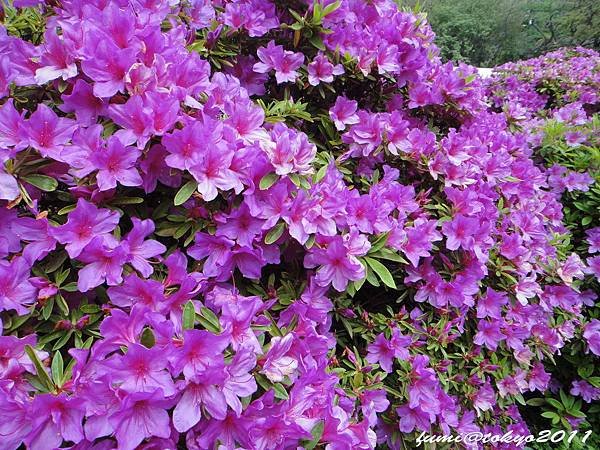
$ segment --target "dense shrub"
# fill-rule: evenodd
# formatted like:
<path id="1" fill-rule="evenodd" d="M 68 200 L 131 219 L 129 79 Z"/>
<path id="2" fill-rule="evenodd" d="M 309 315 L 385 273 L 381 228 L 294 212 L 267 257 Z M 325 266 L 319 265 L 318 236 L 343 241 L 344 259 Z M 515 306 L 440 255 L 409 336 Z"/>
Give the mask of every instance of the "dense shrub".
<path id="1" fill-rule="evenodd" d="M 593 356 L 600 354 L 600 323 L 594 309 L 600 247 L 596 213 L 574 196 L 598 188 L 573 151 L 597 156 L 597 120 L 590 117 L 597 103 L 598 55 L 580 50 L 573 74 L 564 63 L 557 74 L 569 86 L 554 86 L 550 102 L 538 77 L 517 66 L 483 84 L 472 67 L 440 63 L 433 33 L 422 16 L 400 11 L 392 0 L 319 2 L 114 0 L 65 0 L 57 2 L 22 1 L 5 10 L 6 26 L 0 29 L 0 150 L 4 167 L 0 174 L 0 317 L 0 449 L 65 447 L 81 449 L 199 448 L 413 448 L 417 433 L 502 432 L 525 434 L 550 425 L 589 430 L 595 413 L 588 405 L 600 392 Z M 578 96 L 557 95 L 564 88 Z"/>

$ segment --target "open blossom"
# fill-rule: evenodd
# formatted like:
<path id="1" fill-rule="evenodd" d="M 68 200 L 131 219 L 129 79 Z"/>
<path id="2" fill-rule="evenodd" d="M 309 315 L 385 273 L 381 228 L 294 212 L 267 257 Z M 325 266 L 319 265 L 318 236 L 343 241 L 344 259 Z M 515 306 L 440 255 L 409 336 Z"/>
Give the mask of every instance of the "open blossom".
<path id="1" fill-rule="evenodd" d="M 140 220 L 132 217 L 133 227 L 122 243 L 126 245 L 126 251 L 128 255 L 128 261 L 134 268 L 138 270 L 143 277 L 148 277 L 153 273 L 153 268 L 147 260 L 162 254 L 166 251 L 166 247 L 158 241 L 151 239 L 145 240 L 146 237 L 154 232 L 154 224 L 150 219 Z"/>
<path id="2" fill-rule="evenodd" d="M 491 350 L 495 350 L 500 342 L 505 339 L 506 336 L 500 331 L 500 322 L 496 320 L 492 321 L 480 320 L 478 324 L 478 333 L 473 337 L 473 342 L 478 345 L 484 345 Z"/>
<path id="3" fill-rule="evenodd" d="M 70 53 L 71 50 L 65 40 L 60 38 L 53 29 L 47 29 L 44 35 L 44 42 L 42 54 L 40 61 L 40 68 L 36 69 L 35 79 L 38 84 L 43 84 L 49 81 L 59 78 L 66 80 L 77 75 L 78 69 L 73 57 Z"/>
<path id="4" fill-rule="evenodd" d="M 304 55 L 300 53 L 296 53 L 286 50 L 280 45 L 275 45 L 275 41 L 270 41 L 266 47 L 260 47 L 257 52 L 260 62 L 254 64 L 254 71 L 260 73 L 267 73 L 274 69 L 277 82 L 279 84 L 287 82 L 294 82 L 299 75 L 298 70 L 302 65 L 304 61 Z"/>
<path id="5" fill-rule="evenodd" d="M 80 255 L 83 250 L 95 237 L 109 233 L 114 230 L 119 221 L 119 216 L 118 212 L 105 209 L 99 209 L 93 204 L 81 198 L 77 202 L 76 208 L 68 214 L 67 222 L 63 225 L 58 227 L 49 229 L 50 234 L 59 242 L 66 245 L 66 249 L 70 257 L 74 258 Z"/>
<path id="6" fill-rule="evenodd" d="M 29 145 L 39 151 L 42 156 L 50 156 L 57 157 L 64 146 L 71 138 L 78 125 L 72 120 L 58 117 L 55 112 L 44 104 L 39 104 L 36 110 L 30 117 L 27 122 L 27 131 L 29 139 Z"/>
<path id="7" fill-rule="evenodd" d="M 92 155 L 91 162 L 98 171 L 96 177 L 99 189 L 102 191 L 117 187 L 117 182 L 124 186 L 140 186 L 143 182 L 135 166 L 135 164 L 140 155 L 140 151 L 133 147 L 124 146 L 116 136 L 112 136 L 108 141 L 106 147 L 101 149 Z"/>
<path id="8" fill-rule="evenodd" d="M 288 355 L 294 339 L 294 334 L 289 334 L 283 337 L 273 337 L 271 340 L 271 345 L 266 355 L 266 359 L 263 365 L 262 373 L 264 373 L 266 377 L 274 383 L 283 381 L 285 377 L 290 376 L 294 373 L 298 365 L 298 361 L 293 357 Z"/>
<path id="9" fill-rule="evenodd" d="M 220 367 L 218 368 L 209 368 L 202 376 L 190 380 L 183 393 L 173 412 L 173 423 L 178 432 L 184 432 L 188 430 L 198 423 L 202 417 L 202 409 L 204 408 L 212 418 L 219 420 L 225 419 L 227 412 L 227 405 L 224 392 L 221 387 L 225 380 L 226 375 Z"/>
<path id="10" fill-rule="evenodd" d="M 585 326 L 583 336 L 587 341 L 590 350 L 596 355 L 600 356 L 600 321 L 596 319 L 593 319 Z"/>
<path id="11" fill-rule="evenodd" d="M 349 281 L 359 281 L 365 277 L 365 268 L 355 256 L 349 254 L 341 236 L 336 236 L 327 243 L 326 248 L 316 248 L 307 255 L 305 259 L 305 265 L 312 267 L 320 266 L 317 272 L 315 279 L 316 283 L 322 286 L 326 286 L 330 283 L 337 291 L 343 291 L 346 287 Z"/>
<path id="12" fill-rule="evenodd" d="M 93 239 L 85 249 L 77 258 L 87 264 L 78 272 L 79 277 L 77 283 L 78 289 L 82 292 L 86 292 L 106 282 L 110 285 L 119 285 L 122 281 L 122 276 L 123 266 L 127 260 L 127 256 L 125 251 L 113 237 L 109 236 L 98 236 Z"/>
<path id="13" fill-rule="evenodd" d="M 324 54 L 318 54 L 312 62 L 308 64 L 308 78 L 309 84 L 316 86 L 321 82 L 332 83 L 335 75 L 340 75 L 344 73 L 343 67 L 341 64 L 333 65 Z"/>
<path id="14" fill-rule="evenodd" d="M 369 345 L 368 350 L 367 361 L 374 363 L 379 363 L 382 369 L 391 374 L 393 362 L 396 358 L 405 360 L 408 359 L 408 352 L 406 348 L 411 344 L 411 338 L 408 336 L 402 336 L 397 328 L 394 328 L 392 332 L 392 337 L 389 341 L 383 333 L 378 335 L 373 343 Z"/>
<path id="15" fill-rule="evenodd" d="M 172 406 L 173 401 L 164 399 L 164 394 L 161 389 L 150 392 L 135 392 L 126 396 L 120 405 L 119 410 L 109 417 L 109 422 L 114 429 L 116 438 L 119 444 L 119 448 L 125 450 L 135 450 L 144 439 L 154 436 L 168 438 L 170 434 L 170 420 L 166 409 Z"/>
<path id="16" fill-rule="evenodd" d="M 341 131 L 345 129 L 347 125 L 352 125 L 359 122 L 359 118 L 356 113 L 357 109 L 357 102 L 353 100 L 349 100 L 343 96 L 339 96 L 334 104 L 329 111 L 330 118 L 332 119 L 337 129 Z"/>
<path id="17" fill-rule="evenodd" d="M 61 445 L 62 439 L 76 443 L 84 440 L 82 421 L 85 413 L 83 405 L 76 400 L 68 397 L 64 392 L 58 395 L 48 394 L 41 394 L 36 396 L 33 401 L 32 408 L 36 413 L 32 418 L 32 430 L 25 439 L 26 446 L 34 450 L 42 450 L 52 447 L 57 447 Z"/>
<path id="18" fill-rule="evenodd" d="M 36 299 L 37 290 L 29 280 L 31 267 L 24 257 L 19 257 L 10 262 L 6 261 L 0 261 L 0 311 L 5 310 L 15 310 L 20 316 L 28 313 L 27 307 L 34 303 Z"/>
<path id="19" fill-rule="evenodd" d="M 127 353 L 123 356 L 114 357 L 106 363 L 110 370 L 111 381 L 119 386 L 119 388 L 130 393 L 141 392 L 153 392 L 157 389 L 161 388 L 165 396 L 169 396 L 175 393 L 175 386 L 170 374 L 165 369 L 167 358 L 167 353 L 162 349 L 157 346 L 149 349 L 139 344 L 132 344 L 128 346 Z"/>

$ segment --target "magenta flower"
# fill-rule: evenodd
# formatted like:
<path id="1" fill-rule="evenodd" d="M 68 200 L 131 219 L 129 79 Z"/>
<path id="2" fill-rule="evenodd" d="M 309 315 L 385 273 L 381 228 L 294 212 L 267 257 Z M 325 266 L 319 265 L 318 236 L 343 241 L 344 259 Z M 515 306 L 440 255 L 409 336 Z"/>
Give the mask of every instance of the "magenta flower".
<path id="1" fill-rule="evenodd" d="M 218 226 L 216 236 L 224 236 L 237 242 L 240 246 L 251 247 L 254 240 L 262 231 L 263 220 L 257 219 L 252 216 L 247 205 L 244 202 L 240 207 L 236 209 L 228 215 L 218 219 L 222 223 Z"/>
<path id="2" fill-rule="evenodd" d="M 600 321 L 596 319 L 592 319 L 589 323 L 585 325 L 584 329 L 583 336 L 586 340 L 588 344 L 589 349 L 596 355 L 600 356 Z"/>
<path id="3" fill-rule="evenodd" d="M 12 260 L 11 262 L 0 260 L 0 311 L 7 310 L 15 310 L 20 316 L 29 313 L 28 307 L 32 305 L 37 299 L 37 289 L 29 282 L 31 266 L 24 257 L 19 257 Z"/>
<path id="4" fill-rule="evenodd" d="M 329 116 L 333 121 L 337 129 L 341 131 L 345 129 L 347 125 L 352 125 L 359 122 L 359 118 L 356 113 L 357 109 L 357 102 L 353 100 L 349 100 L 342 96 L 338 96 L 335 103 L 329 112 Z"/>
<path id="5" fill-rule="evenodd" d="M 202 158 L 189 169 L 189 171 L 198 183 L 198 191 L 206 201 L 214 200 L 218 194 L 218 189 L 225 190 L 234 189 L 238 194 L 243 188 L 243 187 L 236 173 L 230 169 L 233 158 L 233 152 L 220 146 L 211 146 L 202 154 Z"/>
<path id="6" fill-rule="evenodd" d="M 587 238 L 587 242 L 589 245 L 588 252 L 592 254 L 600 252 L 600 227 L 596 227 L 586 231 Z"/>
<path id="7" fill-rule="evenodd" d="M 71 258 L 76 258 L 91 241 L 96 237 L 112 232 L 119 222 L 119 216 L 118 212 L 105 209 L 100 209 L 82 198 L 79 198 L 75 209 L 68 214 L 68 219 L 65 225 L 54 228 L 49 228 L 49 234 L 59 242 L 66 245 L 66 250 Z"/>
<path id="8" fill-rule="evenodd" d="M 595 387 L 590 384 L 584 380 L 573 380 L 572 385 L 570 392 L 571 395 L 580 396 L 587 404 L 600 399 L 600 388 Z"/>
<path id="9" fill-rule="evenodd" d="M 171 133 L 163 136 L 162 143 L 166 149 L 170 154 L 166 157 L 165 161 L 168 166 L 177 169 L 186 170 L 201 162 L 205 148 L 205 144 L 209 142 L 217 145 L 221 138 L 222 123 L 216 122 L 213 127 L 205 126 L 201 121 L 193 121 L 180 130 L 175 130 Z"/>
<path id="10" fill-rule="evenodd" d="M 112 135 L 107 142 L 106 147 L 95 153 L 91 157 L 91 162 L 98 171 L 96 178 L 99 190 L 104 191 L 111 189 L 116 188 L 118 182 L 124 186 L 140 186 L 143 182 L 135 166 L 135 165 L 141 153 L 137 148 L 124 146 L 118 137 Z"/>
<path id="11" fill-rule="evenodd" d="M 0 148 L 5 148 L 14 147 L 13 151 L 16 152 L 28 146 L 27 130 L 24 126 L 24 111 L 20 113 L 16 110 L 13 103 L 13 99 L 8 99 L 0 108 Z"/>
<path id="12" fill-rule="evenodd" d="M 153 234 L 155 227 L 151 219 L 144 220 L 140 220 L 136 218 L 132 218 L 133 228 L 122 242 L 126 247 L 126 252 L 128 256 L 128 261 L 145 278 L 149 277 L 153 272 L 153 268 L 147 260 L 162 254 L 166 251 L 166 247 L 158 241 L 152 239 L 144 240 L 148 235 Z"/>
<path id="13" fill-rule="evenodd" d="M 74 112 L 79 122 L 83 125 L 92 125 L 100 115 L 105 115 L 107 108 L 107 103 L 93 94 L 93 86 L 81 79 L 75 82 L 70 94 L 62 94 L 63 104 L 58 107 L 65 112 Z"/>
<path id="14" fill-rule="evenodd" d="M 129 48 L 121 49 L 109 40 L 102 38 L 92 44 L 86 54 L 87 58 L 82 61 L 81 65 L 83 72 L 95 82 L 93 89 L 94 95 L 101 98 L 107 98 L 112 96 L 118 92 L 124 90 L 124 80 L 128 70 L 135 61 L 135 56 L 138 51 L 134 48 Z"/>
<path id="15" fill-rule="evenodd" d="M 260 47 L 257 51 L 257 55 L 261 62 L 254 64 L 253 68 L 255 72 L 262 73 L 267 73 L 274 69 L 276 78 L 278 84 L 295 81 L 299 74 L 297 71 L 302 65 L 304 61 L 304 55 L 301 53 L 296 53 L 286 50 L 280 45 L 275 45 L 275 41 L 270 41 L 266 47 Z"/>
<path id="16" fill-rule="evenodd" d="M 399 424 L 398 422 L 399 430 L 403 433 L 410 433 L 414 430 L 428 431 L 435 417 L 434 415 L 425 412 L 418 408 L 412 408 L 407 405 L 402 405 L 395 410 L 399 418 Z"/>
<path id="17" fill-rule="evenodd" d="M 223 385 L 223 392 L 227 403 L 238 416 L 242 413 L 242 404 L 240 399 L 252 395 L 257 389 L 257 384 L 251 372 L 256 365 L 256 359 L 254 355 L 248 352 L 242 351 L 235 354 L 230 364 L 225 367 L 227 377 Z"/>
<path id="18" fill-rule="evenodd" d="M 52 394 L 40 394 L 36 395 L 31 406 L 32 410 L 37 412 L 31 417 L 32 425 L 32 430 L 24 440 L 27 447 L 33 450 L 44 450 L 50 448 L 56 448 L 60 446 L 63 440 L 70 441 L 77 443 L 84 439 L 82 423 L 85 412 L 82 403 L 74 399 L 69 398 L 64 392 L 56 396 Z"/>
<path id="19" fill-rule="evenodd" d="M 35 79 L 37 83 L 41 85 L 55 79 L 60 78 L 67 80 L 77 75 L 78 71 L 77 66 L 73 59 L 72 55 L 69 54 L 70 50 L 68 44 L 56 34 L 55 29 L 47 29 L 44 35 L 44 41 L 42 53 L 40 60 L 40 68 L 36 69 Z"/>
<path id="20" fill-rule="evenodd" d="M 187 380 L 192 380 L 195 376 L 200 375 L 210 366 L 219 363 L 222 359 L 222 352 L 229 344 L 229 338 L 225 335 L 216 335 L 204 330 L 186 330 L 184 333 L 183 345 L 179 351 L 171 356 L 171 363 L 176 374 L 183 373 Z"/>
<path id="21" fill-rule="evenodd" d="M 266 359 L 262 367 L 261 373 L 265 374 L 268 379 L 275 383 L 283 381 L 285 377 L 291 376 L 296 370 L 298 366 L 298 361 L 293 357 L 288 355 L 294 340 L 294 335 L 290 333 L 283 337 L 274 336 L 271 340 L 270 347 L 266 355 Z"/>
<path id="22" fill-rule="evenodd" d="M 110 369 L 110 376 L 112 383 L 116 384 L 119 388 L 129 393 L 142 392 L 153 392 L 157 389 L 161 389 L 164 395 L 168 397 L 175 393 L 175 386 L 169 372 L 165 370 L 167 362 L 167 352 L 162 348 L 155 346 L 149 349 L 139 344 L 132 344 L 128 346 L 127 353 L 123 356 L 116 356 L 106 362 L 106 366 Z"/>
<path id="23" fill-rule="evenodd" d="M 488 381 L 482 386 L 478 390 L 473 400 L 473 405 L 478 413 L 492 409 L 496 403 L 496 395 L 494 390 Z"/>
<path id="24" fill-rule="evenodd" d="M 473 342 L 478 345 L 484 345 L 491 350 L 495 351 L 499 343 L 505 339 L 506 337 L 500 330 L 501 321 L 495 320 L 491 321 L 481 320 L 478 323 L 478 333 L 473 337 Z"/>
<path id="25" fill-rule="evenodd" d="M 29 145 L 39 151 L 43 157 L 51 157 L 54 159 L 59 159 L 60 152 L 64 146 L 71 138 L 78 125 L 72 120 L 58 117 L 53 110 L 48 107 L 44 104 L 39 104 L 36 111 L 32 114 L 27 122 L 26 130 L 29 138 Z"/>
<path id="26" fill-rule="evenodd" d="M 173 412 L 173 423 L 177 431 L 184 432 L 196 425 L 200 420 L 202 416 L 202 408 L 204 408 L 212 418 L 219 420 L 225 419 L 227 412 L 227 405 L 224 393 L 221 388 L 226 376 L 222 367 L 211 367 L 206 370 L 202 376 L 190 380 L 185 389 L 181 398 L 177 404 Z"/>
<path id="27" fill-rule="evenodd" d="M 316 86 L 321 82 L 330 83 L 334 81 L 334 75 L 340 75 L 344 73 L 343 67 L 341 64 L 333 65 L 324 54 L 318 54 L 312 62 L 307 66 L 309 84 Z"/>
<path id="28" fill-rule="evenodd" d="M 368 349 L 367 361 L 374 364 L 378 363 L 385 372 L 390 373 L 393 371 L 392 367 L 394 359 L 396 358 L 404 360 L 408 359 L 409 354 L 406 348 L 413 342 L 409 336 L 402 336 L 397 328 L 394 328 L 392 332 L 392 337 L 389 341 L 383 333 L 379 334 L 373 343 L 369 344 Z"/>
<path id="29" fill-rule="evenodd" d="M 28 242 L 23 252 L 23 257 L 31 264 L 43 258 L 50 252 L 56 248 L 56 240 L 50 234 L 50 226 L 47 218 L 35 219 L 27 217 L 21 217 L 12 226 L 12 230 L 23 241 Z"/>
<path id="30" fill-rule="evenodd" d="M 119 410 L 109 417 L 109 423 L 114 428 L 116 437 L 120 450 L 135 450 L 144 439 L 154 436 L 167 439 L 171 435 L 170 419 L 166 409 L 172 406 L 173 400 L 165 400 L 163 391 L 158 389 L 152 392 L 137 392 L 127 395 L 122 401 Z"/>
<path id="31" fill-rule="evenodd" d="M 127 259 L 126 250 L 110 235 L 96 237 L 85 247 L 85 251 L 78 256 L 78 259 L 87 264 L 84 268 L 80 269 L 78 275 L 79 276 L 77 284 L 79 291 L 86 292 L 106 282 L 110 285 L 119 285 L 122 281 L 122 276 L 123 266 Z"/>
<path id="32" fill-rule="evenodd" d="M 109 115 L 114 122 L 124 128 L 114 135 L 119 137 L 122 142 L 128 145 L 137 142 L 138 148 L 142 149 L 151 137 L 153 130 L 153 110 L 145 105 L 141 96 L 137 95 L 130 98 L 125 104 L 116 105 L 110 105 L 108 108 Z"/>
<path id="33" fill-rule="evenodd" d="M 461 247 L 466 250 L 472 249 L 475 242 L 474 238 L 479 228 L 479 221 L 474 218 L 470 218 L 459 214 L 452 219 L 451 221 L 443 223 L 442 230 L 447 239 L 446 246 L 449 250 L 456 250 Z"/>

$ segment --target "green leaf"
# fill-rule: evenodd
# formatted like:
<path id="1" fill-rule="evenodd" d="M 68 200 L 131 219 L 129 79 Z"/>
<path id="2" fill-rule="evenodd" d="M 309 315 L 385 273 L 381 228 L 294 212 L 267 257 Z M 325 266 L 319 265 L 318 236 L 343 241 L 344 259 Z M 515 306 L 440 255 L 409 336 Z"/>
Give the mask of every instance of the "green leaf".
<path id="1" fill-rule="evenodd" d="M 53 178 L 45 175 L 34 174 L 22 177 L 21 178 L 22 180 L 38 188 L 43 191 L 48 192 L 55 191 L 58 186 L 58 182 Z"/>
<path id="2" fill-rule="evenodd" d="M 339 0 L 337 0 L 337 1 L 326 6 L 323 10 L 323 17 L 325 17 L 338 9 L 341 5 L 341 1 Z"/>
<path id="3" fill-rule="evenodd" d="M 140 342 L 143 345 L 147 348 L 151 348 L 155 345 L 156 341 L 154 334 L 151 328 L 147 327 L 145 327 L 141 335 Z"/>
<path id="4" fill-rule="evenodd" d="M 538 407 L 546 404 L 546 400 L 542 398 L 534 398 L 527 400 L 526 404 L 532 406 L 536 406 Z"/>
<path id="5" fill-rule="evenodd" d="M 73 334 L 74 330 L 69 330 L 61 336 L 61 337 L 53 346 L 51 351 L 55 351 L 61 348 L 65 345 L 66 345 L 70 338 Z"/>
<path id="6" fill-rule="evenodd" d="M 326 48 L 321 37 L 318 35 L 313 35 L 313 36 L 309 38 L 309 42 L 316 48 L 322 51 L 326 51 Z"/>
<path id="7" fill-rule="evenodd" d="M 278 240 L 281 236 L 283 233 L 285 229 L 285 225 L 282 221 L 273 228 L 268 232 L 263 241 L 267 244 L 272 244 Z"/>
<path id="8" fill-rule="evenodd" d="M 564 409 L 564 407 L 562 403 L 552 398 L 547 398 L 546 400 L 548 404 L 549 404 L 559 411 L 563 411 Z"/>
<path id="9" fill-rule="evenodd" d="M 33 348 L 29 345 L 25 345 L 25 351 L 32 362 L 35 366 L 37 375 L 42 385 L 50 392 L 54 390 L 54 385 L 50 377 L 46 371 L 43 365 L 39 359 Z"/>
<path id="10" fill-rule="evenodd" d="M 273 173 L 269 173 L 264 176 L 260 179 L 259 186 L 260 190 L 266 190 L 270 188 L 279 178 L 278 174 Z"/>
<path id="11" fill-rule="evenodd" d="M 182 326 L 184 330 L 188 330 L 194 328 L 196 314 L 194 305 L 191 300 L 185 304 L 183 311 Z"/>
<path id="12" fill-rule="evenodd" d="M 327 172 L 328 166 L 329 165 L 325 164 L 319 169 L 313 177 L 313 184 L 315 184 L 321 181 L 325 176 Z"/>
<path id="13" fill-rule="evenodd" d="M 192 195 L 196 190 L 198 186 L 196 180 L 191 180 L 181 187 L 175 196 L 174 201 L 174 205 L 178 206 L 186 202 Z"/>
<path id="14" fill-rule="evenodd" d="M 221 333 L 221 326 L 218 318 L 213 311 L 206 307 L 202 307 L 198 318 L 201 324 L 208 330 L 214 333 Z"/>
<path id="15" fill-rule="evenodd" d="M 384 247 L 387 242 L 389 233 L 386 232 L 377 237 L 374 242 L 373 242 L 369 251 L 369 255 L 377 252 Z"/>
<path id="16" fill-rule="evenodd" d="M 382 263 L 372 258 L 368 257 L 363 257 L 368 264 L 378 276 L 385 285 L 391 288 L 396 289 L 396 285 L 391 273 L 389 271 Z"/>
<path id="17" fill-rule="evenodd" d="M 64 364 L 62 356 L 60 352 L 56 352 L 53 357 L 51 366 L 52 378 L 55 384 L 60 387 L 62 384 L 63 372 L 64 368 Z"/>
<path id="18" fill-rule="evenodd" d="M 323 434 L 324 430 L 324 421 L 320 420 L 313 428 L 311 431 L 312 439 L 304 444 L 303 447 L 306 450 L 312 450 L 316 447 L 320 440 Z"/>
<path id="19" fill-rule="evenodd" d="M 275 398 L 277 398 L 283 400 L 287 400 L 289 397 L 288 393 L 285 388 L 281 383 L 274 383 L 272 389 L 273 387 Z"/>

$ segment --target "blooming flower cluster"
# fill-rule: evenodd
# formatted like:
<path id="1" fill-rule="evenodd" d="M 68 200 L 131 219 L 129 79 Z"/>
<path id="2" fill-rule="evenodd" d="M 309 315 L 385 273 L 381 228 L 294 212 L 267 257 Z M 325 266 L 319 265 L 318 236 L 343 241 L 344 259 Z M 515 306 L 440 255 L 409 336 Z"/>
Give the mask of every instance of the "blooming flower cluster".
<path id="1" fill-rule="evenodd" d="M 597 54 L 578 48 L 570 96 L 549 107 L 533 94 L 541 74 L 527 81 L 495 78 L 486 86 L 471 66 L 442 63 L 425 17 L 399 10 L 394 1 L 327 0 L 311 2 L 174 0 L 64 0 L 60 2 L 15 2 L 9 16 L 38 15 L 46 28 L 40 41 L 9 22 L 0 34 L 0 449 L 151 449 L 264 449 L 325 447 L 331 449 L 403 448 L 419 431 L 529 433 L 518 407 L 528 394 L 553 390 L 553 357 L 573 341 L 589 353 L 600 356 L 600 322 L 585 315 L 597 296 L 592 290 L 600 273 L 600 229 L 588 229 L 586 250 L 565 252 L 558 237 L 567 235 L 560 195 L 591 189 L 592 175 L 559 164 L 547 168 L 534 157 L 542 139 L 540 109 L 570 126 L 569 145 L 592 144 L 591 114 L 599 102 L 589 85 L 598 78 Z M 599 387 L 581 378 L 565 388 L 588 402 L 600 397 Z M 513 83 L 520 101 L 502 111 L 497 88 Z M 561 64 L 557 77 L 569 72 L 569 64 Z"/>

